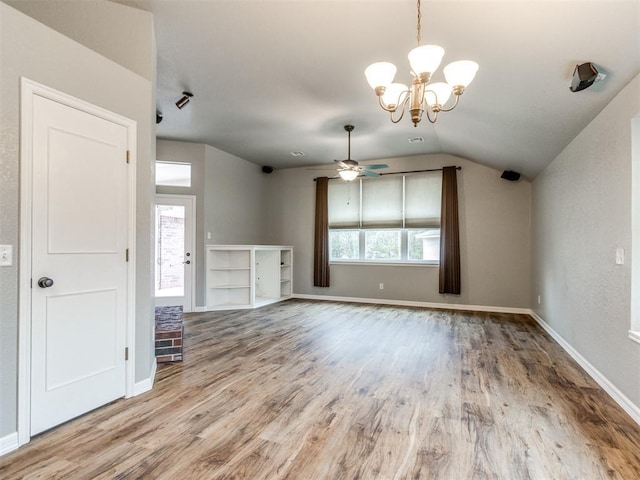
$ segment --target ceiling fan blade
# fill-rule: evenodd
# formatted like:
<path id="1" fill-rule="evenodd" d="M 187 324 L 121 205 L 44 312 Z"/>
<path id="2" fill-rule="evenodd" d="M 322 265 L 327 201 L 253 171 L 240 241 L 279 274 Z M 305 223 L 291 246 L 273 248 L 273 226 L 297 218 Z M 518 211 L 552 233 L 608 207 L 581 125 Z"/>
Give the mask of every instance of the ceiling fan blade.
<path id="1" fill-rule="evenodd" d="M 386 164 L 374 164 L 370 165 L 362 165 L 363 168 L 370 169 L 379 169 L 388 168 L 388 165 Z"/>
<path id="2" fill-rule="evenodd" d="M 365 169 L 361 170 L 362 175 L 363 174 L 370 177 L 378 177 L 380 176 L 377 172 L 369 171 Z"/>
<path id="3" fill-rule="evenodd" d="M 344 168 L 346 169 L 350 167 L 341 160 L 334 160 L 336 159 L 332 160 L 342 168 Z"/>
<path id="4" fill-rule="evenodd" d="M 335 170 L 335 167 L 331 166 L 327 166 L 329 167 L 316 167 L 306 168 L 306 170 L 325 170 L 323 171 L 330 170 Z"/>

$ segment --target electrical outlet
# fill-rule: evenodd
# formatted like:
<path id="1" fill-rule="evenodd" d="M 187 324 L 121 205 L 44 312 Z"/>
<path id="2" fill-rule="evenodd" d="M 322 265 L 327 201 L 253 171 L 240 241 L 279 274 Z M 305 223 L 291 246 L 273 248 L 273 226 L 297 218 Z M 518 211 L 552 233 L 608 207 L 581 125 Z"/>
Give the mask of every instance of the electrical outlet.
<path id="1" fill-rule="evenodd" d="M 207 232 L 207 240 L 211 240 L 211 232 Z"/>
<path id="2" fill-rule="evenodd" d="M 384 285 L 383 283 L 379 283 L 379 289 L 382 290 L 384 289 Z"/>
<path id="3" fill-rule="evenodd" d="M 617 249 L 616 250 L 616 260 L 615 260 L 617 265 L 623 265 L 624 263 L 624 250 L 623 248 L 619 248 Z"/>
<path id="4" fill-rule="evenodd" d="M 541 303 L 541 297 L 542 296 L 538 295 L 537 300 L 538 305 L 542 304 Z"/>
<path id="5" fill-rule="evenodd" d="M 13 266 L 13 245 L 0 245 L 0 266 Z"/>

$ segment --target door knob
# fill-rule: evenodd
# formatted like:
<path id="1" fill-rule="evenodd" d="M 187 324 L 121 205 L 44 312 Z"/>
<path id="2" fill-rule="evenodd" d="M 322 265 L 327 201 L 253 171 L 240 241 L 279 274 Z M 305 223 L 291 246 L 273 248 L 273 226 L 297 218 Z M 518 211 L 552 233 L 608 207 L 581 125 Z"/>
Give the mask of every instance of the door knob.
<path id="1" fill-rule="evenodd" d="M 54 281 L 50 278 L 46 277 L 42 277 L 37 281 L 38 285 L 42 288 L 46 288 L 50 287 L 54 285 Z"/>

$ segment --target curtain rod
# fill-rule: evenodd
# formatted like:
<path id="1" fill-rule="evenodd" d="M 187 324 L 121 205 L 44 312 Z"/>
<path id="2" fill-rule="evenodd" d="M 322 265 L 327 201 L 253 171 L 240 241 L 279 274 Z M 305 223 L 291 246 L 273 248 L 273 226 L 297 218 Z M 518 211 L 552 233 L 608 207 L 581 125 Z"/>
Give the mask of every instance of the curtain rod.
<path id="1" fill-rule="evenodd" d="M 404 174 L 415 173 L 420 173 L 429 172 L 442 171 L 444 168 L 438 168 L 434 169 L 417 170 L 409 171 L 396 172 L 380 173 L 379 176 L 390 175 Z M 339 179 L 342 177 L 337 176 L 335 177 L 328 177 L 329 180 Z M 456 170 L 460 170 L 463 168 L 460 166 L 455 166 Z M 366 175 L 359 175 L 359 177 L 366 177 Z M 321 177 L 317 177 L 312 180 L 316 181 L 316 180 Z M 363 167 L 367 167 L 364 164 Z"/>

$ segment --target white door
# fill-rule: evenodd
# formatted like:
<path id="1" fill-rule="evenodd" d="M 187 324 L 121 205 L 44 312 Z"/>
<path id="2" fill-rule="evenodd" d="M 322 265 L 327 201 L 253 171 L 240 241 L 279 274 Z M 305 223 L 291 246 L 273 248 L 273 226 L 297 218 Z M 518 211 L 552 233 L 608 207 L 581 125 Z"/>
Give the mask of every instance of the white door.
<path id="1" fill-rule="evenodd" d="M 36 95 L 33 100 L 33 136 L 31 342 L 31 435 L 36 434 L 125 395 L 125 357 L 127 314 L 127 263 L 128 213 L 127 128 L 99 117 Z"/>
<path id="2" fill-rule="evenodd" d="M 192 311 L 193 301 L 192 297 L 195 268 L 194 232 L 195 202 L 195 196 L 157 194 L 156 199 L 155 215 L 156 221 L 155 282 L 155 306 L 183 306 L 183 311 L 188 312 Z"/>

